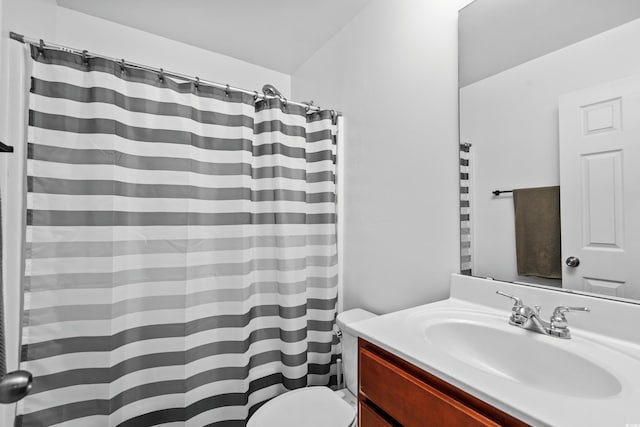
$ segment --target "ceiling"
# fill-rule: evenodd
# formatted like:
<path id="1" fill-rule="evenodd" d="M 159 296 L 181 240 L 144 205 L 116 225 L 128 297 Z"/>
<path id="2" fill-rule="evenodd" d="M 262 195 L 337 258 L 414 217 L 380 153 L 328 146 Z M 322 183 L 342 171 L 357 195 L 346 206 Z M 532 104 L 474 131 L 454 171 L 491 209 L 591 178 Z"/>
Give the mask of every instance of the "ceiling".
<path id="1" fill-rule="evenodd" d="M 476 0 L 460 11 L 459 20 L 459 37 L 460 85 L 462 87 L 587 38 L 630 21 L 640 18 L 640 0 Z"/>
<path id="2" fill-rule="evenodd" d="M 371 0 L 153 0 L 57 0 L 58 5 L 121 24 L 229 56 L 284 73 L 291 74 L 325 43 L 344 27 Z"/>

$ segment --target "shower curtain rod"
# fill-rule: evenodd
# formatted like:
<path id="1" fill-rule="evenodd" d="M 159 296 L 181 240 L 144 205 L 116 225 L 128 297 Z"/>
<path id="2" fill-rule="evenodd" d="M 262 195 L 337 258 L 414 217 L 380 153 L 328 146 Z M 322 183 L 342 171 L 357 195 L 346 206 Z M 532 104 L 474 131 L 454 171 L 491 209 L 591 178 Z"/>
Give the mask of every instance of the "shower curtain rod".
<path id="1" fill-rule="evenodd" d="M 41 48 L 50 48 L 86 56 L 101 58 L 121 63 L 129 67 L 144 70 L 155 72 L 165 76 L 174 77 L 184 80 L 215 87 L 230 91 L 239 92 L 252 95 L 258 99 L 279 98 L 286 104 L 290 104 L 303 107 L 308 111 L 319 111 L 322 109 L 318 106 L 313 106 L 313 100 L 309 103 L 290 101 L 283 97 L 275 96 L 270 96 L 253 91 L 232 86 L 185 75 L 177 72 L 167 71 L 161 68 L 156 68 L 141 64 L 130 62 L 123 59 L 114 58 L 99 54 L 62 45 L 50 43 L 46 43 L 41 39 L 31 38 L 15 32 L 11 31 L 10 38 L 24 44 L 26 43 L 38 46 Z M 330 110 L 337 115 L 342 117 L 342 112 L 334 110 Z"/>

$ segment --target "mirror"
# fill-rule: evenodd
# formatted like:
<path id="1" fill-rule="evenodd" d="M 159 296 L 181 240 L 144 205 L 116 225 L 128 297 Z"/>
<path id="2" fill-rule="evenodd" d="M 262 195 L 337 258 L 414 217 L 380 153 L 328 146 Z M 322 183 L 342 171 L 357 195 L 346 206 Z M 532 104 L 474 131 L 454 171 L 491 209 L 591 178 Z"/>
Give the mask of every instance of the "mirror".
<path id="1" fill-rule="evenodd" d="M 627 178 L 627 171 L 636 167 L 624 167 L 620 160 L 629 161 L 631 154 L 612 148 L 588 155 L 566 147 L 572 133 L 570 127 L 583 126 L 580 131 L 592 138 L 609 138 L 635 126 L 619 124 L 631 103 L 616 95 L 601 101 L 578 101 L 594 90 L 616 87 L 629 76 L 640 76 L 640 57 L 637 53 L 637 41 L 640 37 L 640 2 L 633 0 L 475 0 L 459 12 L 461 181 L 461 264 L 463 274 L 588 293 L 633 302 L 640 302 L 640 281 L 597 273 L 587 273 L 589 266 L 598 265 L 631 270 L 640 260 L 640 226 L 633 225 L 639 218 L 628 214 L 627 208 L 637 209 L 640 188 L 624 199 L 612 186 Z M 560 186 L 555 202 L 543 209 L 538 201 L 526 207 L 527 197 L 523 191 L 516 192 L 520 211 L 534 217 L 533 226 L 525 221 L 527 232 L 518 231 L 517 241 L 513 190 L 536 189 Z M 555 278 L 538 267 L 523 273 L 517 265 L 531 261 L 525 254 L 542 253 L 555 244 L 554 266 L 561 274 Z M 591 180 L 571 192 L 566 177 L 572 170 L 559 154 L 562 150 L 581 161 L 573 175 Z M 521 252 L 521 243 L 532 236 L 547 236 L 548 240 L 532 250 Z M 556 218 L 561 235 L 539 227 L 546 214 Z M 601 228 L 585 223 L 584 216 L 607 217 L 610 224 Z M 618 267 L 609 259 L 612 254 L 629 254 L 625 265 Z M 610 198 L 611 208 L 595 199 L 596 194 Z M 565 233 L 576 228 L 580 241 L 571 246 L 576 238 Z"/>

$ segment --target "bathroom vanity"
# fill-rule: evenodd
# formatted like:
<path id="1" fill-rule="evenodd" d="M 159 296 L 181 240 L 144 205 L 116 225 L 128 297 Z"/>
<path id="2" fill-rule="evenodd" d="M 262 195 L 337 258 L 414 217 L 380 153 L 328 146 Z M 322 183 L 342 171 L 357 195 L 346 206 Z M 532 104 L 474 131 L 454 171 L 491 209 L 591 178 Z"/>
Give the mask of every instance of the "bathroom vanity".
<path id="1" fill-rule="evenodd" d="M 539 288 L 453 274 L 451 281 L 451 295 L 449 299 L 388 314 L 353 324 L 352 328 L 359 336 L 359 426 L 364 427 L 393 426 L 526 426 L 581 427 L 624 426 L 640 422 L 640 335 L 633 329 L 640 319 L 640 305 L 631 304 Z M 514 294 L 532 306 L 541 306 L 540 317 L 550 317 L 556 306 L 590 307 L 591 311 L 566 315 L 571 338 L 559 338 L 509 324 L 513 304 L 495 291 Z"/>

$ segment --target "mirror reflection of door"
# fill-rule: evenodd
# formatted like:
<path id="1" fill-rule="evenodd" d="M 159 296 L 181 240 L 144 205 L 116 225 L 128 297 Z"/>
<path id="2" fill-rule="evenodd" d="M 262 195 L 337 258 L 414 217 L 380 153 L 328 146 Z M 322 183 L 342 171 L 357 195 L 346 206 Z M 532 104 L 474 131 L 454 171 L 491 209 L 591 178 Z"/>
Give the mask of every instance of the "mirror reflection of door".
<path id="1" fill-rule="evenodd" d="M 640 75 L 577 91 L 561 96 L 559 102 L 559 135 L 562 231 L 563 277 L 563 287 L 623 298 L 640 298 L 640 283 L 633 283 L 634 271 L 640 262 L 640 147 Z"/>
<path id="2" fill-rule="evenodd" d="M 575 165 L 580 181 L 572 191 L 562 195 L 562 228 L 570 229 L 562 233 L 563 255 L 557 257 L 563 279 L 518 274 L 514 198 L 511 192 L 494 195 L 495 190 L 531 189 L 552 186 L 568 187 L 561 160 L 559 109 L 560 96 L 615 85 L 618 80 L 640 75 L 640 55 L 635 54 L 640 36 L 640 0 L 566 0 L 524 0 L 512 1 L 476 0 L 460 12 L 460 141 L 471 143 L 469 185 L 470 243 L 470 266 L 472 275 L 522 283 L 579 290 L 640 301 L 640 282 L 628 278 L 630 269 L 640 264 L 637 248 L 640 244 L 640 212 L 634 213 L 640 202 L 640 192 L 629 189 L 629 181 L 640 182 L 640 176 L 634 175 L 635 164 L 627 164 L 631 155 L 638 156 L 638 136 L 636 145 L 626 142 L 618 148 L 606 138 L 623 138 L 640 120 L 640 115 L 631 111 L 633 100 L 624 93 L 602 93 L 601 97 L 585 98 L 574 105 L 573 113 L 562 113 L 563 119 L 572 115 L 576 129 L 582 129 L 580 147 L 591 144 L 594 151 L 575 152 L 576 158 L 588 163 Z M 589 174 L 588 200 L 582 193 L 583 172 Z M 620 120 L 620 132 L 608 130 L 617 114 Z M 570 203 L 567 197 L 577 200 L 576 211 L 564 212 Z M 565 264 L 571 256 L 579 263 L 573 269 Z M 608 102 L 621 97 L 620 110 Z M 583 214 L 591 222 L 585 232 Z M 584 130 L 583 117 L 587 117 L 588 135 Z M 616 179 L 624 184 L 615 192 Z M 638 119 L 630 120 L 628 114 L 635 114 Z M 572 229 L 575 239 L 567 236 Z"/>

